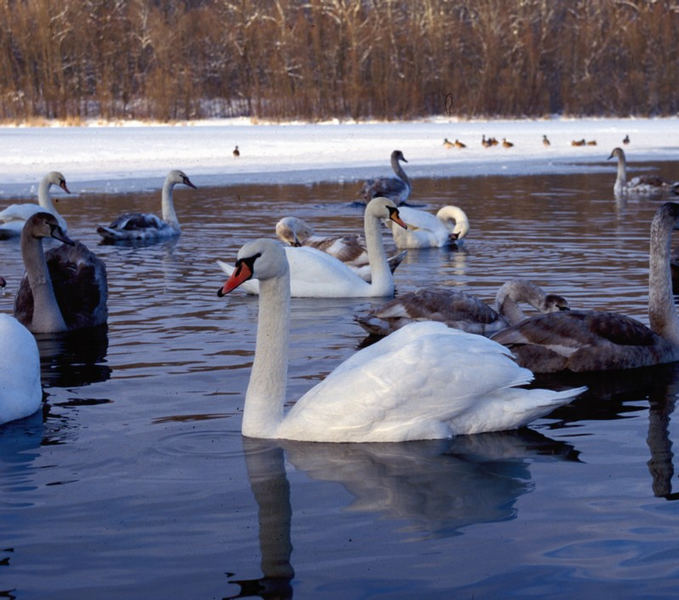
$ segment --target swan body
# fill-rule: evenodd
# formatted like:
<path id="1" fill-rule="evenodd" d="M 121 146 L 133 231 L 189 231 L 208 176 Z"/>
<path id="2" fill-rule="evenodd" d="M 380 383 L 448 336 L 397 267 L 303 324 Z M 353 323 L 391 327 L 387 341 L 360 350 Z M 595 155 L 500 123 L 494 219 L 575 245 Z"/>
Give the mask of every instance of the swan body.
<path id="1" fill-rule="evenodd" d="M 197 188 L 181 170 L 172 170 L 166 177 L 162 190 L 161 210 L 162 218 L 152 213 L 123 213 L 108 226 L 99 226 L 96 231 L 102 236 L 104 242 L 111 243 L 122 241 L 153 241 L 166 239 L 180 235 L 181 230 L 174 206 L 173 197 L 173 188 L 179 183 L 195 189 Z"/>
<path id="2" fill-rule="evenodd" d="M 496 310 L 474 295 L 458 290 L 446 288 L 426 288 L 403 294 L 379 307 L 366 313 L 356 315 L 355 320 L 369 335 L 384 336 L 412 322 L 427 320 L 440 321 L 449 326 L 472 333 L 489 336 L 526 318 L 519 305 L 520 302 L 526 302 L 538 310 L 545 313 L 568 309 L 568 303 L 563 297 L 553 294 L 547 294 L 538 286 L 527 280 L 515 279 L 504 284 L 498 291 L 496 298 Z"/>
<path id="3" fill-rule="evenodd" d="M 671 253 L 670 242 L 673 228 L 679 225 L 679 205 L 668 201 L 658 209 L 651 223 L 649 273 L 649 318 L 650 328 L 636 320 L 618 313 L 593 311 L 574 311 L 535 316 L 501 331 L 491 338 L 510 348 L 520 364 L 538 373 L 569 371 L 578 372 L 627 369 L 679 361 L 679 322 L 673 300 L 670 266 Z"/>
<path id="4" fill-rule="evenodd" d="M 107 279 L 105 265 L 84 244 L 70 240 L 60 228 L 55 218 L 48 213 L 36 213 L 27 222 L 22 233 L 21 247 L 26 273 L 22 279 L 15 301 L 14 312 L 16 318 L 34 333 L 53 333 L 98 326 L 107 323 Z M 43 252 L 42 241 L 47 236 L 64 242 L 61 246 Z"/>
<path id="5" fill-rule="evenodd" d="M 412 186 L 409 178 L 401 166 L 400 162 L 407 162 L 401 150 L 394 150 L 391 155 L 390 159 L 391 165 L 396 177 L 384 177 L 369 179 L 365 181 L 360 191 L 360 195 L 362 196 L 366 203 L 376 197 L 386 197 L 391 199 L 397 204 L 401 204 L 407 201 L 410 195 Z"/>
<path id="6" fill-rule="evenodd" d="M 261 239 L 246 243 L 240 250 L 233 274 L 219 291 L 220 296 L 228 293 L 251 277 L 260 279 L 260 292 L 256 350 L 243 411 L 242 434 L 249 437 L 325 442 L 398 442 L 411 440 L 446 438 L 454 435 L 518 428 L 568 402 L 585 388 L 560 392 L 516 388 L 531 381 L 533 374 L 515 364 L 507 350 L 486 338 L 446 327 L 443 323 L 427 322 L 413 323 L 353 355 L 307 393 L 285 415 L 290 287 L 290 275 L 285 252 L 274 240 Z"/>
<path id="7" fill-rule="evenodd" d="M 277 222 L 275 229 L 277 237 L 286 244 L 296 247 L 303 246 L 309 246 L 330 254 L 352 269 L 363 279 L 369 282 L 371 281 L 371 275 L 367 250 L 365 246 L 365 242 L 356 235 L 334 235 L 324 236 L 314 234 L 312 227 L 303 219 L 296 217 L 284 217 Z M 389 267 L 392 273 L 402 261 L 406 253 L 402 252 L 388 258 Z"/>
<path id="8" fill-rule="evenodd" d="M 40 407 L 42 399 L 40 372 L 40 359 L 37 344 L 32 334 L 14 318 L 5 314 L 0 314 L 0 424 L 26 417 L 37 411 Z"/>
<path id="9" fill-rule="evenodd" d="M 12 204 L 0 212 L 0 238 L 19 237 L 26 222 L 36 212 L 47 212 L 53 214 L 62 230 L 66 233 L 67 229 L 66 222 L 56 209 L 49 192 L 52 185 L 56 185 L 63 189 L 66 193 L 70 193 L 65 178 L 60 172 L 52 171 L 43 177 L 38 188 L 38 204 L 30 203 Z"/>
<path id="10" fill-rule="evenodd" d="M 614 194 L 619 195 L 658 196 L 668 193 L 679 193 L 679 182 L 670 182 L 656 175 L 640 175 L 627 181 L 626 164 L 626 159 L 624 151 L 619 147 L 615 147 L 607 159 L 617 158 L 617 175 L 614 187 Z"/>
<path id="11" fill-rule="evenodd" d="M 381 238 L 380 221 L 386 219 L 404 226 L 399 216 L 399 210 L 393 201 L 386 198 L 375 198 L 367 205 L 364 215 L 364 229 L 371 274 L 371 283 L 366 281 L 350 268 L 333 256 L 311 247 L 285 247 L 284 251 L 290 266 L 291 294 L 295 297 L 385 297 L 394 295 L 394 283 Z M 242 286 L 245 291 L 252 294 L 259 294 L 259 283 L 255 281 L 245 281 Z M 234 272 L 234 267 L 222 261 L 217 261 L 221 269 L 229 276 Z"/>
<path id="12" fill-rule="evenodd" d="M 408 226 L 407 230 L 395 228 L 389 224 L 395 244 L 399 249 L 453 246 L 461 246 L 469 230 L 469 219 L 460 207 L 448 205 L 443 207 L 434 215 L 425 211 L 409 207 L 400 207 L 401 218 Z"/>

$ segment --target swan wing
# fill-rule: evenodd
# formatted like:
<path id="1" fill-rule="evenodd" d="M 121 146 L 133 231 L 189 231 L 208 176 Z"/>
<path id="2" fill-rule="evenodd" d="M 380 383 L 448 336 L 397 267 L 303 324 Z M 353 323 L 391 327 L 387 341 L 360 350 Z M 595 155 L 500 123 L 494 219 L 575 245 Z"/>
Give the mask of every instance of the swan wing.
<path id="1" fill-rule="evenodd" d="M 439 247 L 451 243 L 450 232 L 440 219 L 428 212 L 403 206 L 399 208 L 399 214 L 404 222 L 408 225 L 408 229 L 390 226 L 393 235 L 394 241 L 398 248 Z"/>

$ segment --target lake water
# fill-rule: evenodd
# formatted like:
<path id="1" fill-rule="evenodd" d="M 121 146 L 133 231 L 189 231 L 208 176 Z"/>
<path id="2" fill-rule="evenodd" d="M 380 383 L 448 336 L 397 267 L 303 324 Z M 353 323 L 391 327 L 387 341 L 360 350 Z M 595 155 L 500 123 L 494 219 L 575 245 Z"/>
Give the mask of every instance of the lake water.
<path id="1" fill-rule="evenodd" d="M 159 193 L 66 197 L 58 203 L 72 234 L 98 253 L 108 266 L 110 313 L 108 335 L 97 339 L 40 339 L 46 400 L 44 414 L 0 427 L 0 597 L 25 599 L 120 598 L 228 598 L 232 597 L 353 599 L 470 598 L 670 598 L 679 594 L 679 507 L 672 447 L 679 430 L 672 418 L 679 382 L 679 366 L 588 379 L 590 393 L 523 431 L 421 443 L 345 445 L 261 442 L 240 437 L 240 418 L 254 346 L 257 300 L 238 291 L 221 300 L 215 293 L 225 280 L 214 259 L 233 261 L 240 244 L 253 237 L 272 236 L 274 223 L 284 215 L 301 215 L 322 232 L 357 232 L 362 224 L 361 210 L 351 206 L 358 184 L 320 184 L 311 186 L 251 186 L 175 191 L 175 202 L 184 230 L 178 242 L 144 247 L 100 246 L 94 227 L 131 208 L 159 212 Z M 546 289 L 567 296 L 572 307 L 619 310 L 646 322 L 649 225 L 658 201 L 616 202 L 612 194 L 613 166 L 610 172 L 563 176 L 417 179 L 415 199 L 431 210 L 449 202 L 465 208 L 472 226 L 464 251 L 434 250 L 411 251 L 394 276 L 399 292 L 434 283 L 470 290 L 489 302 L 508 277 L 530 277 Z M 352 317 L 357 310 L 382 301 L 292 299 L 289 396 L 291 402 L 357 349 L 364 336 Z M 22 270 L 17 242 L 0 243 L 0 264 L 9 286 L 0 299 L 0 311 L 9 312 Z M 664 163 L 660 172 L 676 177 L 678 164 Z"/>

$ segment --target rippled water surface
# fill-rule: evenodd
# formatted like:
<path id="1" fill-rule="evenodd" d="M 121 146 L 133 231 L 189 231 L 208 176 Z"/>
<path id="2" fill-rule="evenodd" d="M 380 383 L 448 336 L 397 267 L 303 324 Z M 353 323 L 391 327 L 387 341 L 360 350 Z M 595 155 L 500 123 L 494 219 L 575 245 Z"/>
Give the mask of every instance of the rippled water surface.
<path id="1" fill-rule="evenodd" d="M 159 210 L 159 193 L 67 197 L 58 202 L 71 232 L 107 262 L 109 287 L 109 334 L 96 339 L 40 339 L 46 402 L 44 414 L 0 427 L 0 598 L 217 598 L 243 596 L 315 598 L 499 598 L 674 597 L 679 590 L 679 519 L 672 448 L 677 426 L 671 421 L 679 382 L 678 366 L 590 380 L 591 392 L 577 402 L 517 433 L 461 437 L 449 442 L 343 445 L 257 442 L 240 437 L 240 418 L 254 345 L 257 300 L 237 291 L 222 300 L 215 295 L 224 278 L 214 259 L 232 260 L 243 241 L 272 234 L 275 222 L 283 215 L 301 215 L 322 232 L 356 232 L 362 225 L 361 210 L 351 205 L 357 185 L 322 184 L 311 186 L 252 186 L 176 191 L 175 200 L 184 231 L 177 242 L 143 247 L 100 246 L 94 227 L 129 209 Z M 416 199 L 432 211 L 442 204 L 459 204 L 468 213 L 472 228 L 464 251 L 412 250 L 395 274 L 399 292 L 434 283 L 469 289 L 490 302 L 500 284 L 513 276 L 528 276 L 548 290 L 565 295 L 573 307 L 616 309 L 646 321 L 649 224 L 658 201 L 616 202 L 612 195 L 612 173 L 584 175 L 416 180 Z M 289 399 L 293 401 L 357 348 L 364 336 L 353 320 L 354 311 L 379 301 L 292 299 Z M 0 299 L 0 310 L 9 313 L 22 269 L 17 242 L 1 242 L 0 263 L 9 286 Z M 663 164 L 663 173 L 676 178 L 678 164 Z"/>

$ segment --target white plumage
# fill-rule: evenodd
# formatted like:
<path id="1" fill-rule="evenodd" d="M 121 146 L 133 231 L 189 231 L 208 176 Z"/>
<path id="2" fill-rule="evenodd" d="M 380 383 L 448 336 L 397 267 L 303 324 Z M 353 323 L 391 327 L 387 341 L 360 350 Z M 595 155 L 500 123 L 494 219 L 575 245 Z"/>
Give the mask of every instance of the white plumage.
<path id="1" fill-rule="evenodd" d="M 409 207 L 399 207 L 401 217 L 408 227 L 404 229 L 390 226 L 395 244 L 399 249 L 453 246 L 461 246 L 469 230 L 469 219 L 463 210 L 456 206 L 449 205 L 443 207 L 434 215 L 425 211 Z"/>

